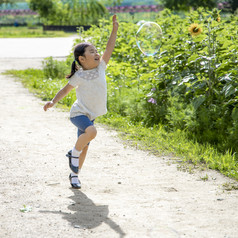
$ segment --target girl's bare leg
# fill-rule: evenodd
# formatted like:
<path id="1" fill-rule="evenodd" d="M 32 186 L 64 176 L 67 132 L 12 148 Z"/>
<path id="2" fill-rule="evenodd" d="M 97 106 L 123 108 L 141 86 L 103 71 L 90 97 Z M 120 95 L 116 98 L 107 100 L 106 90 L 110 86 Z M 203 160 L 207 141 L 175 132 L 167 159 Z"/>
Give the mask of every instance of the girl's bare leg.
<path id="1" fill-rule="evenodd" d="M 79 169 L 81 169 L 85 160 L 88 149 L 88 145 L 86 145 L 82 151 L 79 157 Z"/>
<path id="2" fill-rule="evenodd" d="M 85 133 L 84 133 L 79 136 L 77 141 L 75 145 L 75 149 L 79 152 L 80 150 L 81 152 L 78 159 L 76 159 L 72 158 L 72 161 L 75 160 L 74 162 L 75 164 L 77 160 L 78 165 L 78 171 L 80 171 L 82 167 L 85 160 L 88 149 L 88 143 L 96 137 L 97 132 L 95 127 L 93 126 L 88 126 L 90 127 L 86 128 Z M 71 186 L 74 188 L 81 188 L 81 184 L 78 178 L 77 174 L 73 173 L 70 174 L 70 178 Z"/>
<path id="3" fill-rule="evenodd" d="M 88 143 L 96 137 L 97 131 L 95 127 L 94 126 L 90 126 L 86 128 L 85 133 L 84 133 L 79 136 L 77 141 L 75 145 L 76 150 L 81 151 L 85 148 L 85 145 L 86 147 Z"/>

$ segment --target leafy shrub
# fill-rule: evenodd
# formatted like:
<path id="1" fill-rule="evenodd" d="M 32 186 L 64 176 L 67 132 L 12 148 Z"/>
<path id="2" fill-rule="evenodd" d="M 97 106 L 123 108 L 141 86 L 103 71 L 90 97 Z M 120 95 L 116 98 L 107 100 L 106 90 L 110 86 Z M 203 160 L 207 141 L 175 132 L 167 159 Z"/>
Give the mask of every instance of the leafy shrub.
<path id="1" fill-rule="evenodd" d="M 53 57 L 47 57 L 43 62 L 43 71 L 46 78 L 56 78 L 60 79 L 65 78 L 66 75 L 69 74 L 70 70 L 70 67 L 63 61 L 54 60 Z"/>

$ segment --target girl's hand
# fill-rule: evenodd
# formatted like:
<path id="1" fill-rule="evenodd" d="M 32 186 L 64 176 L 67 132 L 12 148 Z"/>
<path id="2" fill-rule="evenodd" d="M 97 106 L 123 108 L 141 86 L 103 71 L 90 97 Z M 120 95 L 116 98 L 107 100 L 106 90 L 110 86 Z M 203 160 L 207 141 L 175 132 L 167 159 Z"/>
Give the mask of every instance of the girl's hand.
<path id="1" fill-rule="evenodd" d="M 53 100 L 48 102 L 43 106 L 45 107 L 43 107 L 46 112 L 47 110 L 47 109 L 52 107 L 63 98 L 71 91 L 74 87 L 68 83 L 55 95 L 56 96 L 52 99 Z"/>
<path id="2" fill-rule="evenodd" d="M 113 24 L 113 28 L 111 34 L 107 43 L 107 45 L 105 51 L 102 56 L 102 58 L 106 64 L 108 63 L 113 51 L 113 48 L 114 50 L 116 40 L 118 27 L 118 23 L 116 17 L 118 16 L 114 15 L 113 14 L 112 20 Z"/>
<path id="3" fill-rule="evenodd" d="M 117 16 L 115 15 L 114 14 L 112 18 L 113 24 L 113 29 L 117 31 L 118 29 L 119 24 L 118 24 L 117 20 Z"/>
<path id="4" fill-rule="evenodd" d="M 44 111 L 47 111 L 48 108 L 50 108 L 54 106 L 54 103 L 51 101 L 50 101 L 46 103 L 43 108 L 44 108 Z"/>

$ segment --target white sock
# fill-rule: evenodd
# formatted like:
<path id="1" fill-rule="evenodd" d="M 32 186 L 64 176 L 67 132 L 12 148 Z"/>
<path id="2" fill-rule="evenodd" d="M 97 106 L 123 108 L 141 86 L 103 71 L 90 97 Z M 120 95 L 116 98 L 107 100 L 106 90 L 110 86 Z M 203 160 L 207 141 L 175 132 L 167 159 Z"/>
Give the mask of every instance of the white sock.
<path id="1" fill-rule="evenodd" d="M 73 184 L 77 184 L 79 182 L 78 179 L 78 174 L 76 174 L 72 172 L 71 175 L 72 179 L 71 177 L 71 181 Z M 80 173 L 80 168 L 79 171 Z"/>
<path id="2" fill-rule="evenodd" d="M 79 167 L 79 157 L 78 159 L 79 155 L 80 157 L 81 151 L 76 150 L 75 147 L 74 147 L 72 151 L 72 156 L 74 157 L 78 157 L 76 158 L 71 158 L 72 165 L 77 167 L 78 165 Z"/>

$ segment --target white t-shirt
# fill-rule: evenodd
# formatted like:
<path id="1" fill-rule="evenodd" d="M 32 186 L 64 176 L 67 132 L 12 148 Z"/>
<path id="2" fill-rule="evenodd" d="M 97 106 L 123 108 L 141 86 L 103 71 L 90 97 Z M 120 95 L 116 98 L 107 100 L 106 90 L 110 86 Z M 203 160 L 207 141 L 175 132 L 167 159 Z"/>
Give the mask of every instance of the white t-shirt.
<path id="1" fill-rule="evenodd" d="M 105 73 L 106 68 L 106 64 L 102 59 L 99 66 L 93 69 L 89 70 L 84 70 L 81 68 L 77 71 L 75 73 L 69 80 L 69 84 L 76 88 L 76 93 L 77 99 L 72 106 L 70 112 L 70 118 L 75 117 L 80 115 L 84 115 L 88 116 L 90 120 L 94 120 L 97 117 L 103 115 L 107 113 L 107 89 Z"/>

